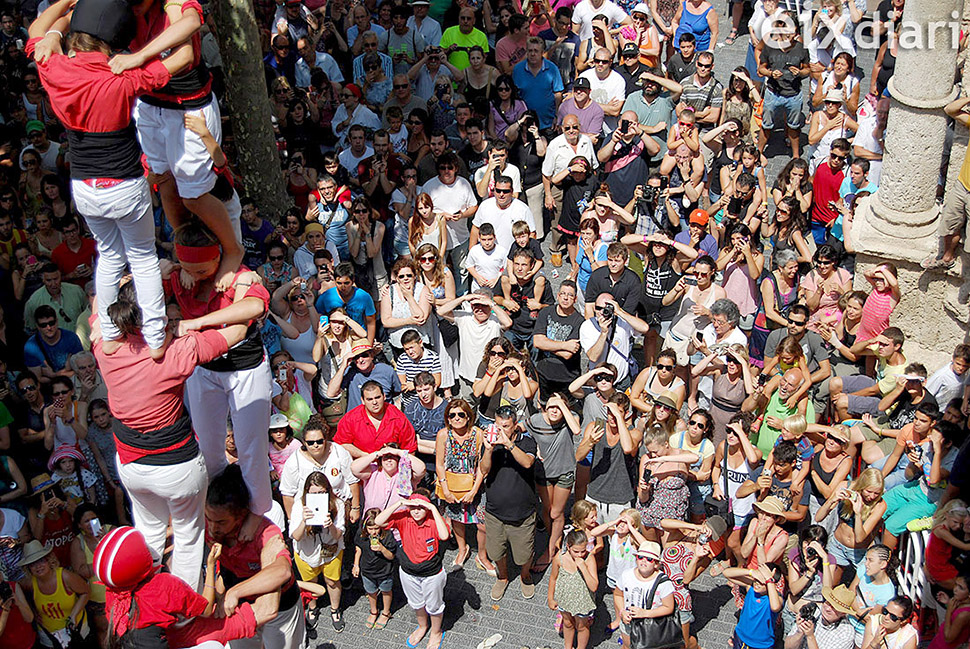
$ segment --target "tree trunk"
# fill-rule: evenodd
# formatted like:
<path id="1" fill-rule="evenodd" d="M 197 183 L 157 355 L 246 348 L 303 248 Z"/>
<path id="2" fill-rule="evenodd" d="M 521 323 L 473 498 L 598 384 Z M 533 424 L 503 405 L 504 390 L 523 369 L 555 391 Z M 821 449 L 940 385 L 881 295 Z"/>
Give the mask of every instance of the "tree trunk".
<path id="1" fill-rule="evenodd" d="M 262 216 L 278 223 L 283 212 L 294 203 L 285 191 L 276 143 L 271 124 L 272 109 L 269 101 L 260 46 L 260 39 L 251 0 L 221 0 L 212 4 L 216 26 L 215 32 L 219 44 L 225 70 L 226 103 L 234 137 L 235 161 L 243 178 L 245 193 L 254 200 Z"/>

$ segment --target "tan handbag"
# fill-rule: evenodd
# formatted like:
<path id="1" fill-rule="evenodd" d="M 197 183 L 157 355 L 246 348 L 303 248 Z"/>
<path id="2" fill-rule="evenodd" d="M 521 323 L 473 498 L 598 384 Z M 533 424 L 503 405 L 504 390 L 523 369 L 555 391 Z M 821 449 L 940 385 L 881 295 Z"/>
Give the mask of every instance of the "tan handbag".
<path id="1" fill-rule="evenodd" d="M 459 473 L 446 470 L 444 474 L 445 481 L 451 494 L 456 500 L 460 500 L 472 490 L 475 480 L 475 473 Z M 477 426 L 475 429 L 476 439 L 476 453 L 481 454 L 482 432 Z M 436 482 L 436 496 L 440 499 L 445 500 L 444 491 L 440 482 Z"/>

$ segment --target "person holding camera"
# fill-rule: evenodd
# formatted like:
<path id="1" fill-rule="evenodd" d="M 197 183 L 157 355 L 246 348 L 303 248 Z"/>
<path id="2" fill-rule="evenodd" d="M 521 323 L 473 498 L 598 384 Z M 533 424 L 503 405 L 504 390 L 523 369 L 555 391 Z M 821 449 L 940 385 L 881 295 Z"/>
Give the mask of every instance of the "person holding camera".
<path id="1" fill-rule="evenodd" d="M 623 309 L 609 292 L 603 292 L 596 297 L 593 311 L 596 316 L 585 321 L 580 329 L 580 342 L 592 365 L 606 361 L 617 369 L 616 384 L 618 389 L 625 390 L 631 384 L 630 371 L 631 363 L 635 364 L 632 358 L 632 340 L 635 333 L 645 334 L 651 329 L 646 322 Z"/>
<path id="2" fill-rule="evenodd" d="M 854 632 L 847 616 L 852 613 L 853 594 L 844 584 L 834 588 L 824 587 L 822 591 L 822 601 L 820 606 L 814 603 L 806 604 L 801 608 L 795 625 L 785 639 L 784 649 L 853 649 L 855 645 L 854 640 Z"/>
<path id="3" fill-rule="evenodd" d="M 7 649 L 31 649 L 36 646 L 37 635 L 32 624 L 35 616 L 19 584 L 13 581 L 0 581 L 0 644 Z"/>

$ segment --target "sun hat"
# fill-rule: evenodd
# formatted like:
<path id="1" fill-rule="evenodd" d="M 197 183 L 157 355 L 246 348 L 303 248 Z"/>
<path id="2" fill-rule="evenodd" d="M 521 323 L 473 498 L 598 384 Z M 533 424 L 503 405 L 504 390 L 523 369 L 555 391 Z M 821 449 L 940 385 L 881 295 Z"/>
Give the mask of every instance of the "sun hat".
<path id="1" fill-rule="evenodd" d="M 41 473 L 31 479 L 31 494 L 35 495 L 52 488 L 56 485 L 48 473 Z"/>
<path id="2" fill-rule="evenodd" d="M 842 104 L 844 100 L 843 94 L 841 90 L 834 88 L 828 90 L 824 97 L 824 102 L 830 102 Z"/>
<path id="3" fill-rule="evenodd" d="M 675 400 L 670 392 L 665 392 L 654 400 L 654 405 L 661 405 L 667 407 L 675 412 L 679 409 L 678 408 Z"/>
<path id="4" fill-rule="evenodd" d="M 646 541 L 638 547 L 635 553 L 637 557 L 644 557 L 656 560 L 660 560 L 661 548 L 658 543 L 651 541 Z"/>
<path id="5" fill-rule="evenodd" d="M 823 598 L 836 610 L 842 613 L 850 614 L 854 612 L 852 606 L 855 599 L 854 593 L 847 588 L 843 583 L 834 588 L 828 587 L 823 587 L 822 592 Z"/>
<path id="6" fill-rule="evenodd" d="M 112 529 L 99 543 L 93 556 L 92 567 L 95 576 L 109 588 L 120 589 L 132 588 L 154 572 L 154 563 L 143 534 L 129 525 Z"/>
<path id="7" fill-rule="evenodd" d="M 727 523 L 723 517 L 717 515 L 706 518 L 705 525 L 713 531 L 713 536 L 711 540 L 719 539 L 723 536 L 727 529 Z"/>
<path id="8" fill-rule="evenodd" d="M 356 357 L 365 353 L 373 350 L 373 346 L 365 339 L 359 339 L 352 344 L 351 351 L 351 356 Z"/>
<path id="9" fill-rule="evenodd" d="M 71 458 L 82 464 L 85 463 L 85 457 L 76 447 L 68 445 L 61 445 L 56 448 L 49 459 L 48 464 L 48 470 L 52 472 L 55 470 L 60 460 L 66 458 Z"/>
<path id="10" fill-rule="evenodd" d="M 763 500 L 754 503 L 754 507 L 768 514 L 776 516 L 783 516 L 785 512 L 785 508 L 781 500 L 775 496 L 769 495 Z"/>
<path id="11" fill-rule="evenodd" d="M 827 432 L 827 434 L 841 441 L 845 444 L 850 442 L 850 435 L 845 426 L 840 425 L 831 427 Z"/>
<path id="12" fill-rule="evenodd" d="M 289 422 L 286 416 L 280 413 L 274 413 L 271 417 L 269 425 L 269 429 L 275 429 L 284 428 L 289 426 Z"/>
<path id="13" fill-rule="evenodd" d="M 46 546 L 37 540 L 31 540 L 24 546 L 22 558 L 17 565 L 21 567 L 25 567 L 40 560 L 48 555 L 52 552 L 52 548 Z"/>

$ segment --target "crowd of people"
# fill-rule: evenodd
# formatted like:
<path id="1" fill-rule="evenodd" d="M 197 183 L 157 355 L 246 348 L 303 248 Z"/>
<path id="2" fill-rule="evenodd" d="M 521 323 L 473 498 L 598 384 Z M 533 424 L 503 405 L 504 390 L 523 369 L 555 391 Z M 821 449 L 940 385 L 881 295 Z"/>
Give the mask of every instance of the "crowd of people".
<path id="1" fill-rule="evenodd" d="M 381 631 L 401 612 L 401 591 L 417 622 L 405 645 L 437 649 L 447 644 L 444 590 L 450 572 L 477 569 L 494 579 L 486 600 L 532 599 L 540 586 L 566 649 L 584 649 L 604 634 L 633 649 L 698 648 L 690 585 L 705 573 L 730 585 L 738 613 L 734 649 L 899 649 L 963 647 L 970 638 L 970 444 L 970 344 L 957 344 L 948 363 L 929 367 L 915 356 L 894 311 L 902 296 L 893 263 L 856 269 L 852 229 L 857 203 L 877 190 L 904 1 L 889 0 L 867 15 L 865 2 L 772 0 L 729 3 L 726 38 L 709 1 L 519 0 L 258 0 L 252 3 L 259 31 L 281 175 L 292 202 L 276 222 L 246 195 L 233 160 L 240 145 L 219 107 L 227 81 L 209 15 L 197 0 L 47 0 L 1 9 L 0 275 L 0 647 L 297 648 L 345 631 L 343 590 L 363 590 L 367 629 Z M 931 602 L 915 603 L 896 587 L 902 535 L 926 532 Z M 942 253 L 923 262 L 927 270 L 952 268 L 967 219 L 970 157 L 954 194 L 945 196 Z M 863 23 L 881 37 L 873 70 L 859 70 L 855 37 Z M 716 45 L 748 39 L 746 65 L 716 71 Z M 919 638 L 916 605 L 939 609 L 939 628 Z M 966 126 L 968 99 L 958 99 L 945 112 Z M 776 178 L 765 174 L 769 155 L 788 160 Z M 597 610 L 610 618 L 604 629 L 592 629 Z"/>

